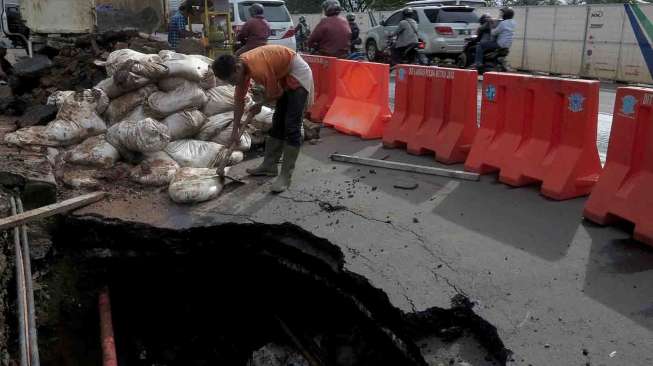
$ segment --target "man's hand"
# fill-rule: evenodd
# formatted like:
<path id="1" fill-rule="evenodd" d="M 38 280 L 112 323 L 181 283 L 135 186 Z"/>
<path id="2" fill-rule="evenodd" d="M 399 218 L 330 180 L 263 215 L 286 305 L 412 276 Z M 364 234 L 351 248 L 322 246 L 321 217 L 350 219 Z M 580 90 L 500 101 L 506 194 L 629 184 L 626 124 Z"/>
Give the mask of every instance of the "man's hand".
<path id="1" fill-rule="evenodd" d="M 231 140 L 230 146 L 236 146 L 240 141 L 240 136 L 239 129 L 240 131 L 240 126 L 233 124 L 232 127 L 232 132 L 230 142 Z"/>
<path id="2" fill-rule="evenodd" d="M 250 108 L 249 113 L 251 115 L 255 116 L 261 113 L 263 105 L 262 103 L 257 103 L 252 107 Z"/>

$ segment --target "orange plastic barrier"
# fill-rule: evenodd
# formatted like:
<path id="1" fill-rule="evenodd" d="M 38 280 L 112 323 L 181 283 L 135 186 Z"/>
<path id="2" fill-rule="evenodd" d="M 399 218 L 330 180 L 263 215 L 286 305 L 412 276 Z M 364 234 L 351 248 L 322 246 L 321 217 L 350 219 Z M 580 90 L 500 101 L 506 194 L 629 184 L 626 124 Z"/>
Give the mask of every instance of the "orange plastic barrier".
<path id="1" fill-rule="evenodd" d="M 406 145 L 409 153 L 418 154 L 434 152 L 437 160 L 443 163 L 450 164 L 464 162 L 468 154 L 477 131 L 477 75 L 476 71 L 418 66 L 398 65 L 395 95 L 395 109 L 390 121 L 384 130 L 383 142 L 388 148 Z"/>
<path id="2" fill-rule="evenodd" d="M 608 153 L 605 168 L 585 207 L 584 216 L 590 220 L 600 224 L 608 224 L 619 218 L 627 220 L 635 224 L 634 237 L 639 240 L 653 246 L 653 89 L 625 87 L 618 89 L 616 98 Z"/>
<path id="3" fill-rule="evenodd" d="M 331 106 L 335 97 L 336 86 L 335 63 L 336 58 L 331 57 L 308 55 L 302 54 L 302 58 L 308 63 L 312 70 L 315 88 L 315 101 L 313 105 L 308 111 L 309 119 L 314 122 L 322 122 L 324 117 Z"/>
<path id="4" fill-rule="evenodd" d="M 382 138 L 384 126 L 390 118 L 391 113 L 389 107 L 389 66 L 385 64 L 340 60 L 336 60 L 336 96 L 323 121 L 324 124 L 344 133 L 359 136 L 365 139 Z"/>
<path id="5" fill-rule="evenodd" d="M 588 195 L 598 180 L 601 168 L 596 141 L 599 93 L 599 82 L 509 74 L 488 73 L 484 75 L 481 125 L 464 168 L 482 174 L 500 170 L 500 181 L 513 186 L 522 186 L 541 182 L 543 195 L 558 201 Z"/>

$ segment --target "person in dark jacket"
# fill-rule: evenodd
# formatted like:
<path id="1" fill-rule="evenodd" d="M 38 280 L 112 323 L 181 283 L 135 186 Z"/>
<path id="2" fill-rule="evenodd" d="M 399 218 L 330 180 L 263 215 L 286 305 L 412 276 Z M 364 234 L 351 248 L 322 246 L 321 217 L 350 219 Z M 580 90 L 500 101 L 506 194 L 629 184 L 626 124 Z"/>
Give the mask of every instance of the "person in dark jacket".
<path id="1" fill-rule="evenodd" d="M 307 51 L 307 42 L 311 32 L 310 28 L 307 23 L 305 16 L 300 16 L 298 24 L 295 29 L 296 37 L 297 47 L 299 51 Z"/>
<path id="2" fill-rule="evenodd" d="M 347 15 L 347 20 L 350 27 L 351 33 L 351 45 L 350 49 L 351 53 L 357 52 L 356 46 L 361 44 L 363 42 L 360 38 L 360 29 L 357 23 L 356 24 L 356 19 L 355 15 L 351 13 Z"/>
<path id="3" fill-rule="evenodd" d="M 246 22 L 241 30 L 238 34 L 237 40 L 242 46 L 236 51 L 236 55 L 240 55 L 256 48 L 267 44 L 271 31 L 270 27 L 264 16 L 264 8 L 260 3 L 255 3 L 249 7 L 250 18 Z"/>
<path id="4" fill-rule="evenodd" d="M 342 10 L 339 1 L 335 0 L 327 0 L 322 5 L 326 18 L 322 19 L 313 31 L 308 41 L 308 46 L 320 55 L 341 58 L 347 58 L 350 52 L 351 34 L 351 30 L 347 20 L 339 16 Z"/>

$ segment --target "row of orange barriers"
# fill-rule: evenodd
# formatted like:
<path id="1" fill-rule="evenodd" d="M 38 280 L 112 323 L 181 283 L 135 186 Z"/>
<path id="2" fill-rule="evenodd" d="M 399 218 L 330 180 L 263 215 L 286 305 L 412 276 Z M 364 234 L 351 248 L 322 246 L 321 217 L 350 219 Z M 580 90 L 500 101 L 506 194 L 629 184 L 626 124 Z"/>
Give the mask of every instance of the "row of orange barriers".
<path id="1" fill-rule="evenodd" d="M 517 187 L 541 183 L 541 194 L 556 201 L 590 195 L 585 212 L 587 219 L 606 225 L 617 218 L 635 222 L 635 237 L 653 246 L 653 172 L 653 90 L 637 88 L 619 88 L 606 166 L 602 169 L 596 144 L 599 100 L 599 82 L 503 73 L 486 73 L 483 79 L 480 128 L 477 124 L 477 75 L 476 71 L 406 65 L 398 65 L 396 73 L 394 114 L 389 109 L 389 70 L 387 65 L 339 60 L 325 57 L 305 56 L 315 74 L 317 101 L 310 111 L 310 118 L 345 133 L 368 139 L 382 138 L 385 147 L 404 147 L 412 154 L 434 153 L 437 160 L 445 164 L 464 163 L 466 170 L 481 174 L 498 173 L 500 182 Z"/>

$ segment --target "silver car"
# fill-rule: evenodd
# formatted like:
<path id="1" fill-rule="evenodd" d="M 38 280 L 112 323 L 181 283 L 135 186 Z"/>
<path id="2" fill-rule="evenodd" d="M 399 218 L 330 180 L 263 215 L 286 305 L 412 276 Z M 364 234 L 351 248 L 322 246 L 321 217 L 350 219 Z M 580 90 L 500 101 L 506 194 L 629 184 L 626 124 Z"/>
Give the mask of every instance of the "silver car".
<path id="1" fill-rule="evenodd" d="M 431 58 L 448 58 L 455 59 L 462 52 L 465 45 L 465 39 L 474 34 L 479 25 L 479 17 L 474 8 L 467 6 L 449 6 L 431 5 L 421 6 L 417 5 L 413 7 L 417 15 L 419 39 L 424 43 L 422 52 Z M 388 45 L 388 38 L 398 27 L 399 23 L 403 18 L 403 8 L 396 11 L 378 25 L 374 16 L 370 12 L 370 21 L 373 26 L 368 32 L 365 42 L 367 56 L 370 61 L 377 60 L 380 54 Z"/>

